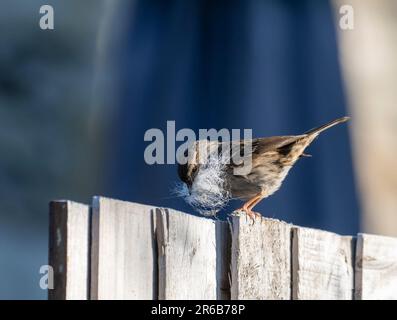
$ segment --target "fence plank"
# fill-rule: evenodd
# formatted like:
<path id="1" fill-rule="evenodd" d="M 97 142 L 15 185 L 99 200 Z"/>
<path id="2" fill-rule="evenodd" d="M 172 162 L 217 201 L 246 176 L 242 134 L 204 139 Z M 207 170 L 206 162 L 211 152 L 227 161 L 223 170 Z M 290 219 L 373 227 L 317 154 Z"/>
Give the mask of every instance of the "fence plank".
<path id="1" fill-rule="evenodd" d="M 397 239 L 389 237 L 365 234 L 358 234 L 357 241 L 355 272 L 355 298 L 364 300 L 369 299 L 373 300 L 380 299 L 397 299 Z"/>
<path id="2" fill-rule="evenodd" d="M 100 197 L 94 197 L 93 202 L 92 225 L 91 288 L 91 299 L 152 299 L 157 298 L 157 287 L 156 276 L 157 272 L 156 251 L 154 232 L 155 228 L 152 207 L 135 203 L 121 201 Z"/>
<path id="3" fill-rule="evenodd" d="M 292 262 L 293 270 L 293 299 L 327 299 L 350 300 L 353 298 L 353 246 L 354 240 L 349 236 L 342 236 L 329 232 L 307 228 L 293 227 L 293 258 Z"/>
<path id="4" fill-rule="evenodd" d="M 207 300 L 221 298 L 225 298 L 224 275 L 227 273 L 225 269 L 227 264 L 222 261 L 222 254 L 224 247 L 216 240 L 226 239 L 225 235 L 221 234 L 227 229 L 220 225 L 217 229 L 217 224 L 223 222 L 216 222 L 212 220 L 195 216 L 169 209 L 158 208 L 157 211 L 157 234 L 159 258 L 159 299 L 203 299 Z M 217 235 L 217 230 L 222 233 Z"/>
<path id="5" fill-rule="evenodd" d="M 231 299 L 290 299 L 291 293 L 291 271 L 290 267 L 291 251 L 291 225 L 278 220 L 265 218 L 256 218 L 254 222 L 245 216 L 231 216 L 232 240 L 232 248 L 231 257 L 232 265 L 231 270 L 232 276 Z"/>
<path id="6" fill-rule="evenodd" d="M 87 300 L 89 293 L 88 287 L 89 283 L 89 244 L 90 210 L 89 206 L 69 201 L 50 201 L 50 219 L 49 242 L 49 265 L 52 266 L 54 273 L 54 289 L 48 291 L 48 299 L 55 300 L 66 299 L 70 300 L 74 299 Z"/>

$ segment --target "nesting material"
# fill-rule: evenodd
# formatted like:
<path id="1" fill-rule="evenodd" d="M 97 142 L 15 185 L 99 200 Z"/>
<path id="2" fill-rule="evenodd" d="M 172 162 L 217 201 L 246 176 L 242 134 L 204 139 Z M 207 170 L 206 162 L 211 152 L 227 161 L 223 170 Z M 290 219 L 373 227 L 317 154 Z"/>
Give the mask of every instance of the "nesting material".
<path id="1" fill-rule="evenodd" d="M 201 166 L 195 178 L 190 193 L 185 183 L 178 183 L 174 191 L 177 195 L 183 197 L 185 201 L 201 214 L 205 216 L 215 216 L 228 202 L 231 198 L 231 193 L 228 191 L 226 179 L 226 167 L 225 163 L 217 153 L 208 156 L 207 161 L 203 164 Z"/>

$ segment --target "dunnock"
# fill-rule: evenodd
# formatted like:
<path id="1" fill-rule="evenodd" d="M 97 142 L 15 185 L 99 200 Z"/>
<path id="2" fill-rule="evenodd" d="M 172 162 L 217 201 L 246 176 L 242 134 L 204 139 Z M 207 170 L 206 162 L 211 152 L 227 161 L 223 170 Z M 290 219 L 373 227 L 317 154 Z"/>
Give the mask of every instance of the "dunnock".
<path id="1" fill-rule="evenodd" d="M 258 214 L 252 211 L 255 205 L 278 190 L 289 171 L 299 158 L 309 156 L 303 152 L 321 132 L 337 124 L 347 121 L 350 117 L 342 117 L 319 127 L 310 130 L 301 135 L 289 136 L 278 136 L 228 142 L 209 141 L 205 140 L 196 141 L 190 149 L 187 163 L 178 165 L 178 174 L 183 183 L 184 191 L 179 192 L 185 199 L 189 203 L 205 215 L 215 215 L 230 199 L 235 198 L 246 201 L 240 209 L 252 218 Z M 250 158 L 250 170 L 244 174 L 236 174 L 236 170 L 241 166 L 241 162 L 237 164 L 234 160 L 224 162 L 224 158 L 230 160 L 230 152 L 226 158 L 222 147 L 226 145 L 237 144 L 241 155 L 245 149 L 251 150 L 248 155 L 244 154 L 245 159 Z M 208 152 L 205 157 L 205 162 L 199 161 L 200 155 L 200 142 L 206 143 Z M 228 150 L 234 149 L 232 145 Z"/>

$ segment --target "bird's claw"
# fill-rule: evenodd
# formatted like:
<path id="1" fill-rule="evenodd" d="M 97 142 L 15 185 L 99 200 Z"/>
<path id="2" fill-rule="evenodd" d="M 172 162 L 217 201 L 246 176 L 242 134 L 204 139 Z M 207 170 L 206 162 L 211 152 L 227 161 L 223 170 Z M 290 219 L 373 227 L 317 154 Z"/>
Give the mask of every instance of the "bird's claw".
<path id="1" fill-rule="evenodd" d="M 250 217 L 253 221 L 255 223 L 256 218 L 262 218 L 262 215 L 247 208 L 242 207 L 242 208 L 235 210 L 235 212 L 243 212 L 247 215 L 246 216 Z"/>
<path id="2" fill-rule="evenodd" d="M 262 215 L 256 212 L 249 210 L 247 211 L 245 211 L 247 216 L 248 216 L 253 220 L 253 224 L 254 222 L 255 224 L 256 218 L 262 218 Z"/>

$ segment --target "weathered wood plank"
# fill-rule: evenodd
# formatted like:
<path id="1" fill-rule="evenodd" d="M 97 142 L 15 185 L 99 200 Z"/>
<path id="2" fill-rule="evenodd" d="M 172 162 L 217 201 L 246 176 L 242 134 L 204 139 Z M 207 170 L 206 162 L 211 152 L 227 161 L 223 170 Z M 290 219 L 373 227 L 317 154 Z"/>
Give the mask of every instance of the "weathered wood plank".
<path id="1" fill-rule="evenodd" d="M 293 299 L 311 299 L 315 300 L 320 299 L 326 299 L 351 300 L 353 297 L 353 248 L 354 240 L 349 236 L 342 236 L 329 232 L 307 228 L 293 227 L 293 256 L 292 263 L 293 273 Z"/>
<path id="2" fill-rule="evenodd" d="M 355 274 L 355 298 L 362 300 L 397 299 L 397 238 L 365 234 L 358 234 L 356 251 Z"/>
<path id="3" fill-rule="evenodd" d="M 291 253 L 291 225 L 278 220 L 265 218 L 256 218 L 255 221 L 244 216 L 231 216 L 231 223 L 232 233 L 231 272 L 232 276 L 231 299 L 290 299 L 291 295 L 291 271 L 290 267 Z"/>
<path id="4" fill-rule="evenodd" d="M 89 250 L 90 218 L 90 210 L 89 206 L 69 201 L 60 200 L 62 201 L 52 201 L 50 204 L 50 219 L 49 242 L 49 265 L 52 266 L 54 273 L 54 289 L 48 291 L 48 298 L 52 300 L 71 300 L 73 299 L 84 300 L 88 299 L 89 291 Z"/>
<path id="5" fill-rule="evenodd" d="M 135 203 L 121 201 L 99 197 L 93 197 L 92 225 L 91 288 L 91 299 L 157 299 L 157 262 L 157 258 L 154 233 L 155 228 L 152 207 Z"/>
<path id="6" fill-rule="evenodd" d="M 159 259 L 159 299 L 203 299 L 208 300 L 228 297 L 228 287 L 225 283 L 227 261 L 222 259 L 227 259 L 226 246 L 219 241 L 227 241 L 227 235 L 223 232 L 228 232 L 224 223 L 168 209 L 158 208 L 157 213 L 157 235 Z"/>

